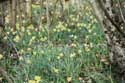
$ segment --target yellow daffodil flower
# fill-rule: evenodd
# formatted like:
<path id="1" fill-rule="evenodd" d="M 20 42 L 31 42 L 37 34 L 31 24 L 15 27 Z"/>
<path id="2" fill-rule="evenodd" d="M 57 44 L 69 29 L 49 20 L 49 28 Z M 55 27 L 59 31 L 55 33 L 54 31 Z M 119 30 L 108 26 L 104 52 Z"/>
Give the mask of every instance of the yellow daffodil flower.
<path id="1" fill-rule="evenodd" d="M 41 81 L 41 77 L 39 76 L 35 76 L 34 78 L 37 82 L 38 83 Z"/>
<path id="2" fill-rule="evenodd" d="M 67 77 L 67 81 L 68 83 L 72 81 L 72 77 Z"/>
<path id="3" fill-rule="evenodd" d="M 29 80 L 28 83 L 36 83 L 36 81 L 34 80 Z"/>
<path id="4" fill-rule="evenodd" d="M 19 34 L 18 36 L 17 34 L 13 40 L 16 42 L 19 42 L 20 40 Z"/>

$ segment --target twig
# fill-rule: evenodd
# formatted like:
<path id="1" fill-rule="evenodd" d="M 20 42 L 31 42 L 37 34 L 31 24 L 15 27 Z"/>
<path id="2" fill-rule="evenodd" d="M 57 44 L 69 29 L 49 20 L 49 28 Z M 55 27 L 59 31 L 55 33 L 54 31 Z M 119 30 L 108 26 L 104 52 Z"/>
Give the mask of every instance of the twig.
<path id="1" fill-rule="evenodd" d="M 120 0 L 118 0 L 119 8 L 122 19 L 125 24 L 125 20 L 122 9 L 120 8 L 122 7 L 120 3 Z"/>

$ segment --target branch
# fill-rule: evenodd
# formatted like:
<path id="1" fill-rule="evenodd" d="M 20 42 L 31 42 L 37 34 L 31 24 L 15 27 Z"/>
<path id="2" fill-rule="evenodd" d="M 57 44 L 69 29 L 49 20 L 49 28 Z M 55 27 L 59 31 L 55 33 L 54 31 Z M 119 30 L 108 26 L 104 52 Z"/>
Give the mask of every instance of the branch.
<path id="1" fill-rule="evenodd" d="M 102 1 L 101 0 L 97 0 L 100 6 L 100 7 L 104 12 L 106 16 L 112 24 L 113 25 L 114 25 L 118 32 L 122 34 L 121 35 L 125 38 L 125 33 L 120 29 L 119 25 L 116 24 L 110 16 L 106 10 L 106 9 L 102 3 Z"/>
<path id="2" fill-rule="evenodd" d="M 125 24 L 125 20 L 122 9 L 120 8 L 122 7 L 120 3 L 120 0 L 118 0 L 119 8 L 121 16 L 122 19 Z"/>

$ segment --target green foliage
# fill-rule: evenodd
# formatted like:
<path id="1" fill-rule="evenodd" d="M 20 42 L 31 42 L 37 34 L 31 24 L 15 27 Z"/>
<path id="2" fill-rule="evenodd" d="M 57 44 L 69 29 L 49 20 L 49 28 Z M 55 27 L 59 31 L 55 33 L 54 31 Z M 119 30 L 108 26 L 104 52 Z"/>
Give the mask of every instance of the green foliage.
<path id="1" fill-rule="evenodd" d="M 14 82 L 15 83 L 36 83 L 34 79 L 35 75 L 36 76 L 41 78 L 40 83 L 71 83 L 69 82 L 76 83 L 94 83 L 92 82 L 99 83 L 113 83 L 112 72 L 111 73 L 110 63 L 109 63 L 107 58 L 108 53 L 108 49 L 107 49 L 103 32 L 99 28 L 100 26 L 96 20 L 94 15 L 92 13 L 92 9 L 88 6 L 90 5 L 86 4 L 82 6 L 82 7 L 79 11 L 76 9 L 70 8 L 70 11 L 65 10 L 65 14 L 63 19 L 66 19 L 66 21 L 63 21 L 59 19 L 60 15 L 55 15 L 52 17 L 54 24 L 52 24 L 50 28 L 49 33 L 50 38 L 48 38 L 48 31 L 47 24 L 42 25 L 38 26 L 38 27 L 34 27 L 34 23 L 26 27 L 19 27 L 19 25 L 17 22 L 17 31 L 12 30 L 11 28 L 7 29 L 7 35 L 9 35 L 3 39 L 7 40 L 9 39 L 13 42 L 15 42 L 17 48 L 18 48 L 20 56 L 18 61 L 14 61 L 2 59 L 0 61 L 0 65 L 7 69 L 7 71 L 11 77 Z M 35 10 L 38 15 L 40 11 L 39 7 L 34 7 L 33 10 L 33 15 L 35 15 Z M 37 30 L 39 26 L 40 31 Z M 59 12 L 57 10 L 57 12 L 55 14 Z M 49 39 L 49 43 L 47 42 Z M 67 14 L 68 11 L 68 16 Z"/>

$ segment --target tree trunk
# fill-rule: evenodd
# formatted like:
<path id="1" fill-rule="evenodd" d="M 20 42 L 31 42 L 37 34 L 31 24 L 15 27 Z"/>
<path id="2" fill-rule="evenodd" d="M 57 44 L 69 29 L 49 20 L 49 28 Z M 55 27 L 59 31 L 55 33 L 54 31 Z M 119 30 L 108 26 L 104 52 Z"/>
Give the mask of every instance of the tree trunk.
<path id="1" fill-rule="evenodd" d="M 32 17 L 32 0 L 26 0 L 26 12 L 27 16 L 31 21 Z"/>
<path id="2" fill-rule="evenodd" d="M 12 0 L 12 26 L 15 31 L 16 29 L 16 12 L 17 14 L 16 9 L 17 1 L 16 0 Z"/>
<path id="3" fill-rule="evenodd" d="M 5 55 L 7 51 L 8 45 L 6 41 L 4 40 L 5 34 L 5 28 L 4 30 L 5 26 L 5 16 L 7 8 L 7 0 L 1 0 L 0 3 L 0 54 L 1 54 L 5 56 Z M 10 77 L 4 68 L 0 65 L 0 76 L 4 77 L 4 79 L 6 79 L 8 83 L 13 83 L 11 79 L 10 78 Z M 0 82 L 1 82 L 1 81 L 0 80 Z"/>
<path id="4" fill-rule="evenodd" d="M 113 66 L 113 72 L 114 70 L 119 80 L 125 79 L 125 26 L 124 17 L 125 15 L 124 15 L 122 10 L 114 11 L 117 9 L 115 8 L 122 9 L 120 6 L 122 5 L 116 1 L 120 1 L 119 0 L 115 1 L 116 0 L 91 0 L 91 4 L 94 10 L 98 20 L 100 23 L 103 30 L 105 34 L 106 40 L 107 38 L 107 43 L 110 50 L 109 55 L 111 57 L 111 61 Z"/>
<path id="5" fill-rule="evenodd" d="M 47 27 L 48 39 L 48 44 L 50 41 L 50 22 L 49 9 L 49 0 L 46 0 L 46 13 L 47 23 Z"/>

